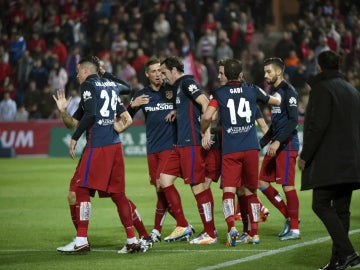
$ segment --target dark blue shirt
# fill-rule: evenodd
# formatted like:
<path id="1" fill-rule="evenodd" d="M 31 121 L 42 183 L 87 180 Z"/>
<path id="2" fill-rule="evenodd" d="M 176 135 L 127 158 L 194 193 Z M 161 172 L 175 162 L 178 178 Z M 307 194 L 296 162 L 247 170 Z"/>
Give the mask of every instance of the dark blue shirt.
<path id="1" fill-rule="evenodd" d="M 165 117 L 174 109 L 175 93 L 172 87 L 166 83 L 161 86 L 160 91 L 155 91 L 149 86 L 143 88 L 135 93 L 131 100 L 133 100 L 144 94 L 149 96 L 149 103 L 135 108 L 128 107 L 129 114 L 133 117 L 137 111 L 141 109 L 145 117 L 146 126 L 147 154 L 157 153 L 166 150 L 171 150 L 174 146 L 176 135 L 175 123 L 166 122 Z"/>
<path id="2" fill-rule="evenodd" d="M 120 142 L 120 137 L 113 127 L 113 120 L 115 115 L 119 115 L 126 110 L 123 105 L 119 96 L 119 89 L 117 83 L 105 78 L 101 78 L 97 75 L 91 75 L 80 85 L 81 93 L 81 99 L 78 111 L 74 113 L 75 118 L 81 116 L 79 124 L 72 137 L 74 140 L 78 140 L 82 133 L 86 130 L 87 147 L 100 147 L 115 144 Z M 81 114 L 81 110 L 84 112 Z"/>
<path id="3" fill-rule="evenodd" d="M 277 140 L 280 141 L 281 145 L 280 149 L 295 150 L 299 150 L 299 140 L 297 132 L 298 120 L 298 95 L 294 87 L 284 80 L 273 90 L 281 95 L 281 102 L 280 106 L 272 106 L 271 113 L 271 118 L 272 122 L 270 127 L 272 136 L 271 139 L 273 141 Z"/>
<path id="4" fill-rule="evenodd" d="M 202 111 L 201 105 L 195 101 L 197 97 L 203 94 L 201 87 L 192 75 L 184 75 L 175 82 L 173 86 L 177 93 L 176 97 L 177 121 L 177 146 L 181 147 L 184 146 L 192 146 L 196 145 L 201 146 L 200 119 Z"/>
<path id="5" fill-rule="evenodd" d="M 270 97 L 260 88 L 254 85 L 244 84 L 237 82 L 230 82 L 214 91 L 214 99 L 217 100 L 219 108 L 219 113 L 221 117 L 221 122 L 223 131 L 222 146 L 222 153 L 225 154 L 250 150 L 259 150 L 259 145 L 255 121 L 257 118 L 257 101 L 267 103 Z"/>

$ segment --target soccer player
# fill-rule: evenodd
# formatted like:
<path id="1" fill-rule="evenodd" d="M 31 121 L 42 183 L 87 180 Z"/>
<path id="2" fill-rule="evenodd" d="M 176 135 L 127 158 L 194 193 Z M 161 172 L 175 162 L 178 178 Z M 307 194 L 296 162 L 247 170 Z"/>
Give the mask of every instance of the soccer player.
<path id="1" fill-rule="evenodd" d="M 247 243 L 259 243 L 258 224 L 260 213 L 260 203 L 256 194 L 258 183 L 259 147 L 255 125 L 255 119 L 257 107 L 257 101 L 270 104 L 279 105 L 281 100 L 277 94 L 275 97 L 267 95 L 262 89 L 254 85 L 250 85 L 242 82 L 242 65 L 241 61 L 234 59 L 226 59 L 224 65 L 224 74 L 228 80 L 226 84 L 222 86 L 213 92 L 214 98 L 207 108 L 201 119 L 201 132 L 204 133 L 210 125 L 212 117 L 217 111 L 221 115 L 222 131 L 223 135 L 222 146 L 222 170 L 221 174 L 223 193 L 223 212 L 228 226 L 227 241 L 226 246 L 235 246 L 239 234 L 235 226 L 235 216 L 234 205 L 235 193 L 238 187 L 244 186 L 244 195 L 247 199 L 247 210 L 251 225 L 251 229 L 247 238 Z"/>
<path id="2" fill-rule="evenodd" d="M 58 93 L 56 98 L 54 95 L 54 99 L 61 114 L 63 121 L 67 128 L 71 129 L 75 129 L 84 113 L 83 107 L 79 106 L 72 117 L 67 112 L 67 108 L 70 103 L 71 99 L 66 100 L 63 89 L 56 92 Z M 129 199 L 132 211 L 132 216 L 133 224 L 139 235 L 139 241 L 144 249 L 148 249 L 152 247 L 153 242 L 144 225 L 140 215 L 135 204 Z M 76 182 L 79 176 L 77 167 L 73 176 L 70 182 L 68 198 L 69 205 L 72 221 L 74 225 L 75 229 L 77 229 L 77 221 L 76 200 L 76 196 L 75 192 L 76 188 Z M 106 78 L 112 81 L 116 82 L 120 95 L 125 95 L 131 93 L 131 87 L 125 82 L 115 77 L 113 74 L 106 72 L 104 68 L 100 66 L 99 74 L 101 77 Z M 123 254 L 126 249 L 126 245 L 118 252 Z M 108 195 L 104 193 L 101 193 L 101 196 L 108 197 Z M 121 122 L 115 122 L 116 124 Z M 61 249 L 62 247 L 58 248 Z"/>
<path id="3" fill-rule="evenodd" d="M 295 186 L 295 174 L 296 158 L 298 154 L 299 146 L 299 140 L 297 132 L 298 118 L 298 95 L 295 89 L 283 77 L 285 65 L 282 59 L 278 58 L 269 58 L 264 60 L 264 76 L 268 84 L 274 86 L 274 92 L 280 94 L 282 102 L 279 106 L 273 106 L 271 112 L 271 124 L 268 132 L 260 139 L 261 148 L 270 143 L 265 156 L 263 160 L 260 172 L 259 188 L 274 206 L 282 213 L 286 220 L 283 229 L 279 234 L 279 240 L 300 239 L 299 220 L 299 202 Z M 281 185 L 286 197 L 286 204 L 280 194 L 271 184 L 271 181 Z"/>
<path id="4" fill-rule="evenodd" d="M 160 60 L 155 57 L 151 57 L 145 64 L 145 74 L 149 81 L 149 85 L 136 92 L 132 98 L 129 106 L 128 111 L 132 117 L 141 109 L 145 117 L 147 146 L 147 157 L 150 180 L 150 184 L 154 186 L 157 194 L 157 199 L 154 222 L 154 227 L 151 233 L 152 240 L 155 242 L 161 242 L 161 233 L 163 222 L 169 206 L 159 182 L 160 174 L 167 159 L 175 143 L 175 115 L 174 104 L 176 94 L 173 89 L 168 83 L 164 81 L 161 73 Z"/>
<path id="5" fill-rule="evenodd" d="M 76 199 L 76 223 L 77 235 L 75 239 L 67 245 L 57 249 L 65 253 L 88 252 L 90 248 L 87 237 L 88 226 L 91 212 L 91 205 L 90 196 L 94 196 L 96 189 L 100 195 L 108 193 L 117 207 L 120 219 L 126 231 L 127 236 L 126 253 L 145 251 L 136 238 L 132 220 L 132 211 L 130 203 L 125 194 L 124 160 L 122 146 L 118 132 L 124 132 L 132 123 L 131 117 L 123 106 L 119 97 L 119 89 L 116 83 L 105 78 L 99 78 L 98 73 L 100 68 L 98 57 L 89 56 L 80 60 L 78 66 L 78 75 L 81 91 L 81 100 L 80 105 L 83 110 L 83 114 L 78 122 L 76 129 L 72 137 L 69 149 L 71 157 L 75 159 L 75 148 L 78 140 L 84 131 L 86 131 L 87 144 L 77 167 L 73 180 L 77 180 L 70 185 L 75 189 Z M 65 125 L 70 126 L 74 124 L 74 119 L 63 110 L 62 115 Z M 58 100 L 54 97 L 58 105 Z M 59 99 L 64 100 L 64 96 Z"/>
<path id="6" fill-rule="evenodd" d="M 174 231 L 168 236 L 163 239 L 166 241 L 174 241 L 192 235 L 192 229 L 185 217 L 182 207 L 180 196 L 174 184 L 177 177 L 183 177 L 185 184 L 189 184 L 197 202 L 198 209 L 204 228 L 203 233 L 190 241 L 190 244 L 213 244 L 217 242 L 217 238 L 215 234 L 215 229 L 213 208 L 214 202 L 211 189 L 205 187 L 204 183 L 205 179 L 204 156 L 203 146 L 208 149 L 211 143 L 210 134 L 210 129 L 207 130 L 206 136 L 202 141 L 200 130 L 200 119 L 201 113 L 205 111 L 209 101 L 192 75 L 185 75 L 182 61 L 178 57 L 174 56 L 165 59 L 161 64 L 161 72 L 177 92 L 176 99 L 176 107 L 177 141 L 160 175 L 160 184 L 163 190 L 172 214 L 176 218 L 177 225 Z"/>
<path id="7" fill-rule="evenodd" d="M 219 123 L 215 128 L 211 128 L 212 132 L 210 133 L 215 133 L 215 142 L 212 146 L 210 150 L 210 155 L 206 157 L 206 166 L 214 169 L 207 169 L 208 175 L 213 175 L 210 179 L 206 177 L 206 182 L 210 186 L 211 182 L 217 182 L 211 179 L 218 179 L 221 173 L 221 126 Z M 243 232 L 241 236 L 236 240 L 238 243 L 247 241 L 249 237 L 248 236 L 249 230 L 248 221 L 247 200 L 246 202 L 247 197 L 243 196 L 245 191 L 243 186 L 236 188 L 237 202 L 235 206 L 236 210 L 235 220 L 241 220 L 243 224 Z M 217 62 L 218 68 L 218 77 L 219 81 L 222 86 L 226 84 L 228 80 L 224 72 L 224 66 L 226 59 L 222 59 Z M 257 105 L 256 118 L 256 122 L 260 127 L 261 131 L 265 134 L 268 130 L 268 126 L 263 118 L 260 108 Z M 264 206 L 263 206 L 259 198 L 261 206 L 259 223 L 260 222 L 266 221 L 269 214 L 269 210 Z M 245 82 L 242 76 L 241 82 Z M 239 209 L 242 208 L 242 211 Z"/>
<path id="8" fill-rule="evenodd" d="M 247 203 L 247 196 L 245 196 L 245 190 L 244 186 L 240 186 L 242 187 L 237 188 L 236 193 L 238 201 L 237 200 L 235 220 L 237 220 L 239 215 L 243 225 L 243 231 L 241 236 L 237 239 L 237 243 L 247 243 L 249 236 L 249 223 Z M 258 125 L 263 134 L 267 133 L 268 127 L 264 119 L 259 106 L 257 106 L 256 115 L 255 117 L 256 125 Z M 270 214 L 269 210 L 264 206 L 258 197 L 260 204 L 260 217 L 258 222 L 265 222 Z"/>

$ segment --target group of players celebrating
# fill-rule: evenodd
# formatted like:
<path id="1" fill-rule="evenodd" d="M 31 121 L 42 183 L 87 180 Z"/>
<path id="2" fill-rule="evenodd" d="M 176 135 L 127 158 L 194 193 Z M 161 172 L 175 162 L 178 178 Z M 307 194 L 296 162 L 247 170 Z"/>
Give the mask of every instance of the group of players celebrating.
<path id="1" fill-rule="evenodd" d="M 236 59 L 224 59 L 218 62 L 218 76 L 221 86 L 207 95 L 192 75 L 184 74 L 184 65 L 180 57 L 172 56 L 161 61 L 153 56 L 145 63 L 145 71 L 149 84 L 134 94 L 127 109 L 119 99 L 122 92 L 130 89 L 129 85 L 104 71 L 96 57 L 90 56 L 81 59 L 78 65 L 78 75 L 81 91 L 81 99 L 78 110 L 71 117 L 65 110 L 70 101 L 66 98 L 63 90 L 58 91 L 54 98 L 66 127 L 75 129 L 70 144 L 70 153 L 73 159 L 77 140 L 86 131 L 87 144 L 70 183 L 69 202 L 72 219 L 77 232 L 76 237 L 68 244 L 56 250 L 66 253 L 85 252 L 91 250 L 87 235 L 91 209 L 90 197 L 97 191 L 100 197 L 110 197 L 116 205 L 119 216 L 127 235 L 126 244 L 118 253 L 130 253 L 149 250 L 154 243 L 162 240 L 161 233 L 164 219 L 167 212 L 176 220 L 176 226 L 171 234 L 162 239 L 167 242 L 188 239 L 191 245 L 216 244 L 219 236 L 214 221 L 214 202 L 210 183 L 219 181 L 223 191 L 222 207 L 227 227 L 226 246 L 235 246 L 238 242 L 256 244 L 260 243 L 258 224 L 268 212 L 256 194 L 258 188 L 283 215 L 285 219 L 284 227 L 279 234 L 279 240 L 299 239 L 299 202 L 295 187 L 295 166 L 299 148 L 299 140 L 297 135 L 298 99 L 296 91 L 283 77 L 285 65 L 280 58 L 267 58 L 264 63 L 264 78 L 273 87 L 271 95 L 255 85 L 246 83 L 243 78 L 242 62 Z M 125 194 L 124 157 L 119 134 L 131 125 L 133 116 L 140 110 L 144 113 L 146 125 L 147 155 L 150 182 L 155 188 L 157 198 L 153 228 L 150 235 L 146 230 L 135 205 Z M 176 178 L 182 178 L 194 195 L 203 226 L 201 233 L 193 237 L 195 230 L 185 217 L 179 193 L 174 184 Z M 271 105 L 271 124 L 269 128 L 265 125 L 263 138 L 258 142 L 256 123 L 260 119 L 258 102 Z M 235 194 L 240 205 L 243 228 L 241 235 L 235 225 L 236 213 Z M 260 147 L 267 146 L 267 150 L 259 174 Z M 278 192 L 270 183 L 281 184 L 286 198 L 286 203 Z M 138 232 L 139 240 L 135 235 L 135 228 Z"/>

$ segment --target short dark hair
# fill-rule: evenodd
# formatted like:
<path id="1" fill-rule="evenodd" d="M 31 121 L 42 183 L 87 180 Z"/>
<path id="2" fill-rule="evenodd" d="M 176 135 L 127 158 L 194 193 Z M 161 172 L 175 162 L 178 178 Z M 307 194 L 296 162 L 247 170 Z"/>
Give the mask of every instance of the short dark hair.
<path id="1" fill-rule="evenodd" d="M 158 63 L 160 64 L 160 59 L 155 56 L 151 56 L 146 62 L 144 66 L 146 71 L 147 70 L 148 70 L 150 66 Z"/>
<path id="2" fill-rule="evenodd" d="M 223 58 L 217 61 L 217 66 L 219 67 L 220 66 L 224 66 L 227 59 L 228 58 Z"/>
<path id="3" fill-rule="evenodd" d="M 285 66 L 284 62 L 281 58 L 277 57 L 270 57 L 272 58 L 268 58 L 264 60 L 264 66 L 266 66 L 272 64 L 278 67 L 283 70 L 284 70 Z"/>
<path id="4" fill-rule="evenodd" d="M 329 50 L 321 52 L 318 56 L 318 63 L 322 70 L 338 70 L 339 68 L 339 62 L 340 58 L 338 54 L 333 51 Z"/>
<path id="5" fill-rule="evenodd" d="M 167 69 L 171 70 L 175 67 L 178 71 L 183 72 L 184 72 L 184 65 L 182 61 L 179 57 L 175 56 L 170 56 L 161 62 L 161 65 L 165 65 Z"/>
<path id="6" fill-rule="evenodd" d="M 239 79 L 239 75 L 242 71 L 242 63 L 240 60 L 236 59 L 226 59 L 224 65 L 224 73 L 227 79 L 230 81 Z"/>
<path id="7" fill-rule="evenodd" d="M 96 72 L 99 73 L 100 69 L 100 61 L 98 57 L 97 56 L 89 55 L 84 57 L 79 61 L 78 65 L 79 64 L 80 65 L 85 63 L 89 63 L 94 65 L 96 69 Z"/>

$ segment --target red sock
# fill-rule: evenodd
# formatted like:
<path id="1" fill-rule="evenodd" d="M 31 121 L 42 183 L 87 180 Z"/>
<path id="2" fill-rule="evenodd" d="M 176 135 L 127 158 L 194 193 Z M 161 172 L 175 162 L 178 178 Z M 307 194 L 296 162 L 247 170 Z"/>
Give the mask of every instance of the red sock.
<path id="1" fill-rule="evenodd" d="M 172 185 L 163 189 L 166 198 L 168 203 L 169 210 L 170 210 L 172 215 L 175 219 L 177 223 L 177 226 L 186 227 L 188 226 L 188 223 L 184 215 L 183 209 L 182 207 L 180 195 L 174 185 Z"/>
<path id="2" fill-rule="evenodd" d="M 135 233 L 133 225 L 131 207 L 129 201 L 125 195 L 124 193 L 112 193 L 111 195 L 112 201 L 116 204 L 119 217 L 120 217 L 121 222 L 126 230 L 127 238 L 131 238 L 135 237 Z"/>
<path id="3" fill-rule="evenodd" d="M 158 230 L 161 233 L 163 223 L 166 215 L 166 211 L 168 210 L 168 204 L 165 195 L 163 191 L 159 191 L 158 193 L 157 191 L 157 199 L 155 216 L 154 223 L 154 229 Z"/>
<path id="4" fill-rule="evenodd" d="M 76 204 L 74 205 L 69 205 L 71 217 L 73 224 L 76 230 L 77 230 L 77 219 L 76 208 Z"/>
<path id="5" fill-rule="evenodd" d="M 286 205 L 278 191 L 273 187 L 271 185 L 266 188 L 267 189 L 262 190 L 263 193 L 276 208 L 282 213 L 285 218 L 288 218 L 287 206 Z"/>
<path id="6" fill-rule="evenodd" d="M 149 235 L 144 225 L 140 215 L 135 204 L 129 199 L 129 202 L 131 207 L 132 213 L 132 217 L 133 225 L 137 231 L 139 235 L 139 238 L 143 237 L 148 239 Z"/>
<path id="7" fill-rule="evenodd" d="M 89 221 L 91 212 L 91 205 L 89 191 L 87 188 L 82 188 L 78 187 L 76 191 L 77 202 L 76 205 L 76 216 L 77 232 L 77 236 L 80 237 L 87 237 Z"/>
<path id="8" fill-rule="evenodd" d="M 298 225 L 299 215 L 299 202 L 296 190 L 295 189 L 290 191 L 285 192 L 286 197 L 287 201 L 289 218 L 290 218 L 290 228 L 293 229 L 299 229 L 299 223 Z"/>
<path id="9" fill-rule="evenodd" d="M 248 211 L 249 221 L 251 225 L 251 229 L 249 233 L 250 236 L 253 236 L 258 234 L 258 223 L 260 216 L 260 203 L 256 194 L 252 194 L 247 196 L 246 195 L 248 203 L 247 205 L 248 207 Z"/>
<path id="10" fill-rule="evenodd" d="M 249 233 L 251 228 L 249 228 L 248 208 L 248 197 L 244 195 L 243 195 L 239 197 L 238 198 L 240 206 L 240 210 L 242 219 L 243 227 L 243 232 Z"/>
<path id="11" fill-rule="evenodd" d="M 228 233 L 231 229 L 231 228 L 235 226 L 234 207 L 234 202 L 235 194 L 231 192 L 224 192 L 222 197 L 223 205 L 223 209 L 225 220 L 227 224 L 228 228 Z"/>
<path id="12" fill-rule="evenodd" d="M 211 189 L 207 189 L 195 195 L 195 198 L 197 202 L 198 209 L 202 222 L 204 226 L 204 232 L 206 232 L 210 237 L 215 238 L 215 227 L 214 220 L 213 207 L 214 203 L 212 194 Z"/>

